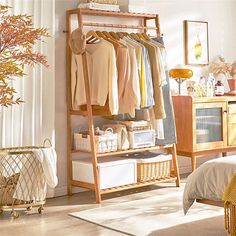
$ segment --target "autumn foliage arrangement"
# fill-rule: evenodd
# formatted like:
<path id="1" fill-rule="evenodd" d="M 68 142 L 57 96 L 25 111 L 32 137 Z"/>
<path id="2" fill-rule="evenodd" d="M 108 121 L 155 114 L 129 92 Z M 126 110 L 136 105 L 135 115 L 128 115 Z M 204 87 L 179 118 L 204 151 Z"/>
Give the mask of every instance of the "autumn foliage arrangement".
<path id="1" fill-rule="evenodd" d="M 36 64 L 41 64 L 47 67 L 47 61 L 45 56 L 40 53 L 33 50 L 33 46 L 39 41 L 42 41 L 42 37 L 49 37 L 47 29 L 43 28 L 34 28 L 31 16 L 25 15 L 12 15 L 8 14 L 9 7 L 0 5 L 0 105 L 8 107 L 14 104 L 18 104 L 22 102 L 21 98 L 15 98 L 16 90 L 10 85 L 12 80 L 18 78 L 22 78 L 24 74 L 24 68 L 27 64 L 29 66 L 33 66 Z"/>

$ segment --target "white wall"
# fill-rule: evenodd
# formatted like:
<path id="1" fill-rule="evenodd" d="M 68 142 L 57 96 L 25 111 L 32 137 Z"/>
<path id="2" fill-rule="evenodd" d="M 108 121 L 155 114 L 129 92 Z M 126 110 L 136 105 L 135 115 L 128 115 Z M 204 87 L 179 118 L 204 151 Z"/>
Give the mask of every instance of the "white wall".
<path id="1" fill-rule="evenodd" d="M 230 61 L 236 59 L 236 35 L 235 28 L 233 27 L 236 21 L 236 0 L 157 0 L 146 0 L 146 5 L 148 12 L 155 13 L 159 13 L 161 25 L 161 30 L 164 35 L 168 56 L 169 68 L 177 64 L 183 64 L 184 60 L 183 55 L 183 20 L 203 20 L 209 22 L 209 35 L 210 59 L 220 54 Z M 65 14 L 66 10 L 71 9 L 76 7 L 79 1 L 77 0 L 56 0 L 56 80 L 56 148 L 58 155 L 58 165 L 59 185 L 56 190 L 56 195 L 66 194 L 67 176 L 66 141 L 66 69 L 66 35 L 62 32 L 65 28 L 66 20 Z M 182 173 L 190 170 L 190 160 L 186 158 L 179 158 L 180 169 Z M 204 161 L 206 159 L 201 158 L 200 161 Z"/>

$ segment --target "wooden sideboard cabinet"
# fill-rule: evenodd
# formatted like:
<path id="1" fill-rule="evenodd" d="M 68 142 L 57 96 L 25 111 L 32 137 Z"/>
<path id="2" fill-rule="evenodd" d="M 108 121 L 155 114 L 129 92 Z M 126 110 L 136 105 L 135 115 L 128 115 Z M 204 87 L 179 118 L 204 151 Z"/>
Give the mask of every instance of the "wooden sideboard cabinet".
<path id="1" fill-rule="evenodd" d="M 208 97 L 194 98 L 190 96 L 173 96 L 173 101 L 177 134 L 177 154 L 191 158 L 192 166 L 192 170 L 196 169 L 196 158 L 199 157 L 211 154 L 222 153 L 223 156 L 226 156 L 228 152 L 236 151 L 236 97 L 232 96 L 214 97 Z"/>

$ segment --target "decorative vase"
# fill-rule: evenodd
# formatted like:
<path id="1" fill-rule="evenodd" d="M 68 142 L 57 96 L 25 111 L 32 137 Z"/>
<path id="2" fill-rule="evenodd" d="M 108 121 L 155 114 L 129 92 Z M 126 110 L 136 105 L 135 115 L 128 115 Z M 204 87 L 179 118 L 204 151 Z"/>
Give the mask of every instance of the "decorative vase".
<path id="1" fill-rule="evenodd" d="M 230 90 L 228 94 L 236 96 L 236 79 L 229 79 L 227 80 L 229 85 Z"/>

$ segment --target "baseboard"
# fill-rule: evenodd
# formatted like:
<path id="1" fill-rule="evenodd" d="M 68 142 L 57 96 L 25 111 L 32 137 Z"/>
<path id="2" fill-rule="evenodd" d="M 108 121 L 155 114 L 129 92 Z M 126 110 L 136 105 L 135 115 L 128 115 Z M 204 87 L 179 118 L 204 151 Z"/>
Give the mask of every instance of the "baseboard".
<path id="1" fill-rule="evenodd" d="M 47 189 L 47 193 L 46 198 L 51 198 L 55 197 L 55 189 L 53 188 L 48 187 Z"/>
<path id="2" fill-rule="evenodd" d="M 180 166 L 179 168 L 179 172 L 180 174 L 184 174 L 191 173 L 192 169 L 191 166 Z"/>
<path id="3" fill-rule="evenodd" d="M 54 197 L 58 197 L 67 195 L 67 186 L 62 186 L 60 187 L 56 187 L 54 190 Z M 77 193 L 85 191 L 84 189 L 78 188 L 73 188 L 72 192 L 75 193 Z"/>

